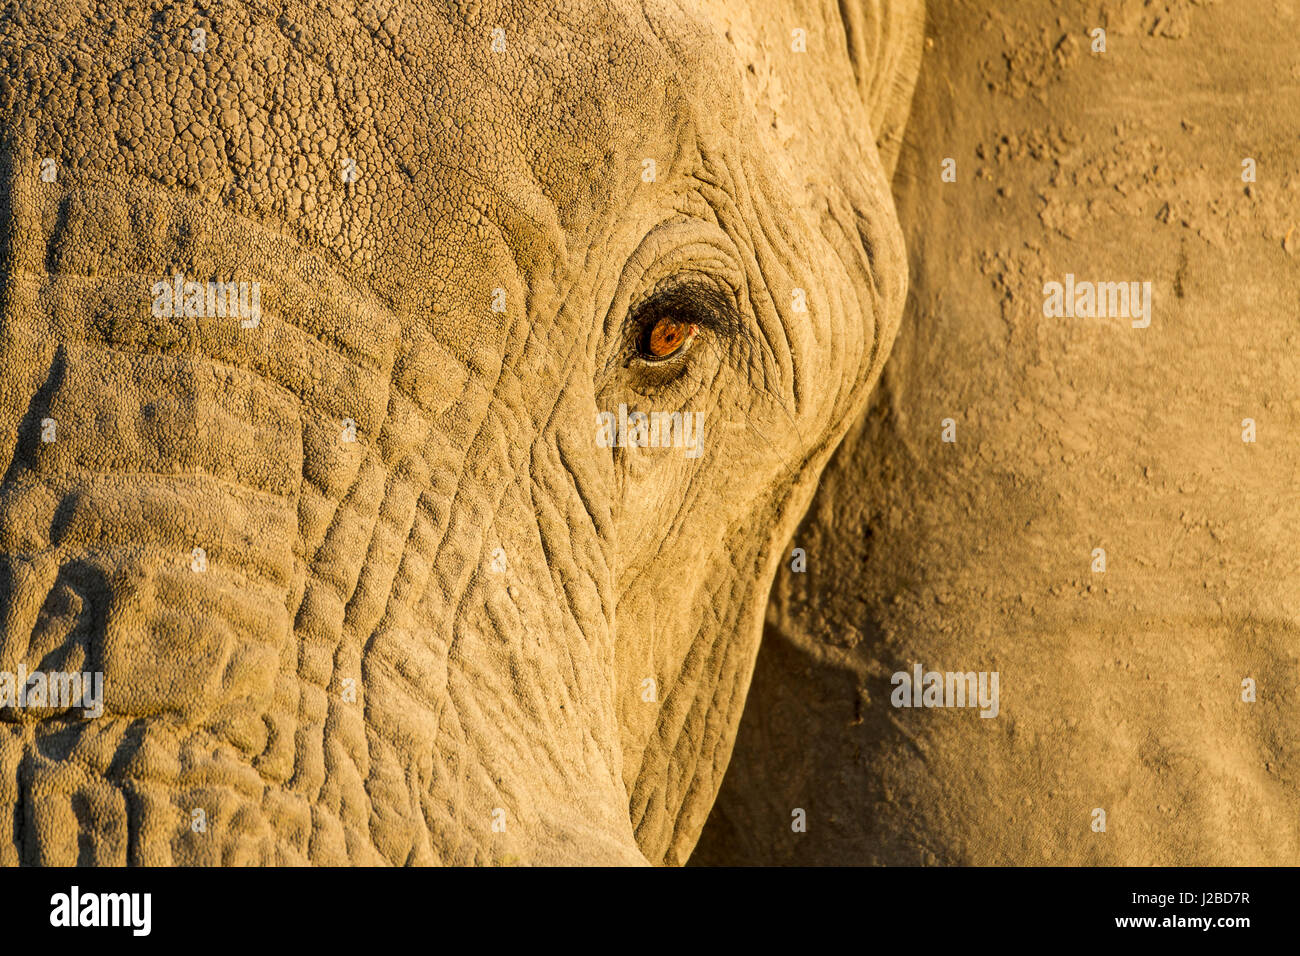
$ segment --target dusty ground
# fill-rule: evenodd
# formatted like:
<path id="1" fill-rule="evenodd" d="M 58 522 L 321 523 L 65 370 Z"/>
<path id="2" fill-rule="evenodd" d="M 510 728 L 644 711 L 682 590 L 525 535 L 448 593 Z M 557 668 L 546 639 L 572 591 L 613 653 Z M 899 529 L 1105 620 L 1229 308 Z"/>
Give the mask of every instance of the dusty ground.
<path id="1" fill-rule="evenodd" d="M 923 73 L 895 185 L 910 249 L 913 290 L 905 323 L 867 417 L 841 450 L 793 544 L 808 551 L 808 572 L 780 574 L 735 756 L 693 863 L 958 863 L 1177 864 L 1300 863 L 1297 685 L 1300 674 L 1300 134 L 1300 4 L 1290 0 L 953 3 L 934 4 Z M 918 662 L 931 669 L 1000 672 L 1000 716 L 982 720 L 974 710 L 893 709 L 889 676 Z M 1127 319 L 1043 318 L 1043 284 L 1068 273 L 1090 280 L 1152 282 L 1152 325 L 1134 330 Z M 1107 52 L 1091 53 L 1089 29 L 1106 28 Z M 957 182 L 939 181 L 943 158 L 956 159 Z M 807 810 L 807 833 L 791 832 L 793 809 Z M 1245 157 L 1257 161 L 1257 183 L 1241 181 Z M 941 442 L 942 419 L 955 420 L 957 442 Z M 1256 681 L 1257 701 L 1242 702 L 1242 679 Z M 1242 442 L 1242 419 L 1256 422 L 1257 441 Z M 1106 572 L 1091 570 L 1096 547 L 1106 550 Z M 1106 810 L 1106 832 L 1093 831 L 1095 809 Z"/>

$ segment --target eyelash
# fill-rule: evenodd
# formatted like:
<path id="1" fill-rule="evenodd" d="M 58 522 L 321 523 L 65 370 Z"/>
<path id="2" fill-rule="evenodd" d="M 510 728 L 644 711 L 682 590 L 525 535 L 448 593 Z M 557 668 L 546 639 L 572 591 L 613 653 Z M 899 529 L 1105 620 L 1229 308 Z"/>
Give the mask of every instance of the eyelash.
<path id="1" fill-rule="evenodd" d="M 702 333 L 709 332 L 722 336 L 736 335 L 740 329 L 740 318 L 734 295 L 709 279 L 693 278 L 675 283 L 652 293 L 630 310 L 629 317 L 633 359 L 648 367 L 684 365 L 686 356 Z M 683 324 L 697 326 L 699 330 L 685 346 L 665 358 L 651 358 L 644 353 L 643 345 L 655 321 L 669 315 Z"/>

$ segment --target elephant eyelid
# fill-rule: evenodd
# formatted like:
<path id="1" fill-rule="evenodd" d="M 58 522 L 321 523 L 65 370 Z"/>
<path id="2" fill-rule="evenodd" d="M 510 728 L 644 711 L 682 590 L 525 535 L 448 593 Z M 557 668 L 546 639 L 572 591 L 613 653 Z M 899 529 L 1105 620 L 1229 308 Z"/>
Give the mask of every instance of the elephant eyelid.
<path id="1" fill-rule="evenodd" d="M 742 330 L 742 317 L 734 293 L 715 282 L 702 278 L 691 278 L 660 287 L 638 303 L 630 312 L 631 331 L 635 341 L 639 341 L 648 322 L 665 315 L 672 316 L 682 323 L 696 326 L 721 335 L 739 335 Z"/>

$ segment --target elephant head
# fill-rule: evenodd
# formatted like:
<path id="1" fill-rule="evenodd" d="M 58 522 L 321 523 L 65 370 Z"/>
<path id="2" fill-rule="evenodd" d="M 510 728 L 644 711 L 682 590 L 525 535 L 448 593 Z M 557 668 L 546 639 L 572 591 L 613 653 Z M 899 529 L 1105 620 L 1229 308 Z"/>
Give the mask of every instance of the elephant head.
<path id="1" fill-rule="evenodd" d="M 1 422 L 8 456 L 0 496 L 0 669 L 16 674 L 102 673 L 102 716 L 50 699 L 0 711 L 0 807 L 14 839 L 0 847 L 5 863 L 679 863 L 690 853 L 722 779 L 751 674 L 770 580 L 824 465 L 878 376 L 902 310 L 907 266 L 887 184 L 918 61 L 919 3 L 798 2 L 780 11 L 729 3 L 600 2 L 577 10 L 462 0 L 355 12 L 291 2 L 277 18 L 240 2 L 108 16 L 63 3 L 6 9 L 0 31 Z"/>

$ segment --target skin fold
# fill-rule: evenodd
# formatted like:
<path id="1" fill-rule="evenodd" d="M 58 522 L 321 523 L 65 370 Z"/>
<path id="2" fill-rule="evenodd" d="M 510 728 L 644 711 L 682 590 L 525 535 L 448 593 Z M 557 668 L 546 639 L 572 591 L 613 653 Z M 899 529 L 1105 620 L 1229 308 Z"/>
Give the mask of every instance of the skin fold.
<path id="1" fill-rule="evenodd" d="M 10 706 L 0 716 L 0 862 L 15 864 L 320 864 L 683 863 L 693 849 L 725 771 L 755 659 L 770 582 L 822 469 L 879 375 L 902 312 L 908 267 L 889 187 L 920 54 L 918 3 L 794 3 L 779 11 L 730 3 L 493 4 L 470 1 L 357 10 L 290 3 L 277 15 L 240 3 L 128 9 L 60 2 L 5 7 L 0 39 L 0 414 L 7 457 L 0 493 L 0 670 L 103 672 L 104 715 Z M 701 451 L 600 445 L 596 417 L 621 407 L 703 415 Z M 157 314 L 155 285 L 175 277 L 258 283 L 259 319 Z M 653 365 L 638 355 L 639 323 L 660 307 L 699 327 L 684 355 Z"/>

